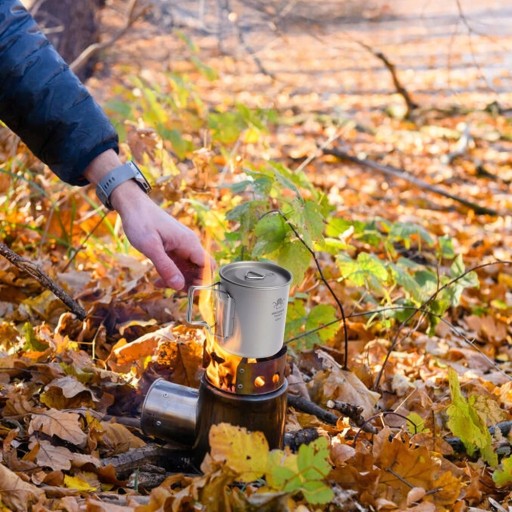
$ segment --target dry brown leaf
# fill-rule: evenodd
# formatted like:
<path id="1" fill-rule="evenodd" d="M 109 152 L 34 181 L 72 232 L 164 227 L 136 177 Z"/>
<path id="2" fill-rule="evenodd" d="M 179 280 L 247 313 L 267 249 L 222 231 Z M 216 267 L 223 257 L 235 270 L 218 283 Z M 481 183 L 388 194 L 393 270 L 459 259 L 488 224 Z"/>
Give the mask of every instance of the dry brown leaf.
<path id="1" fill-rule="evenodd" d="M 76 413 L 59 411 L 54 409 L 50 409 L 42 414 L 33 414 L 29 426 L 29 434 L 40 431 L 50 436 L 54 435 L 63 440 L 67 441 L 80 447 L 84 446 L 87 441 L 87 435 L 82 429 L 80 423 L 80 416 Z"/>
<path id="2" fill-rule="evenodd" d="M 36 458 L 38 465 L 42 467 L 48 467 L 54 470 L 69 470 L 71 467 L 72 452 L 65 447 L 52 445 L 49 441 L 43 440 L 36 441 L 34 440 L 28 445 L 31 449 L 38 445 L 39 449 Z"/>
<path id="3" fill-rule="evenodd" d="M 141 439 L 130 432 L 125 426 L 118 423 L 105 422 L 101 422 L 104 432 L 100 442 L 108 449 L 108 456 L 110 456 L 125 452 L 132 448 L 139 448 L 145 446 L 146 443 Z"/>
<path id="4" fill-rule="evenodd" d="M 370 390 L 364 385 L 356 375 L 348 371 L 343 370 L 337 362 L 328 354 L 321 350 L 317 350 L 317 355 L 322 361 L 323 367 L 330 372 L 323 381 L 323 392 L 326 399 L 337 400 L 343 401 L 362 408 L 364 418 L 372 416 L 375 412 L 375 406 L 380 398 L 380 394 Z"/>
<path id="5" fill-rule="evenodd" d="M 170 328 L 164 328 L 154 332 L 148 333 L 129 343 L 124 340 L 117 343 L 107 360 L 107 365 L 114 371 L 122 373 L 128 373 L 134 366 L 140 370 L 144 367 L 145 360 L 155 354 L 159 343 L 166 339 L 170 340 L 174 339 Z"/>
<path id="6" fill-rule="evenodd" d="M 506 340 L 507 336 L 507 325 L 503 322 L 496 319 L 495 317 L 488 315 L 480 317 L 473 315 L 465 318 L 464 320 L 468 327 L 474 331 L 480 336 L 487 340 L 494 342 L 502 342 Z"/>
<path id="7" fill-rule="evenodd" d="M 35 486 L 21 479 L 18 475 L 7 468 L 0 463 L 0 496 L 3 505 L 18 512 L 22 512 L 30 510 L 32 505 L 44 496 L 44 492 Z"/>
<path id="8" fill-rule="evenodd" d="M 54 380 L 47 385 L 44 392 L 41 396 L 41 402 L 51 408 L 62 409 L 82 407 L 91 407 L 99 401 L 93 392 L 76 379 L 74 376 L 68 375 Z"/>
<path id="9" fill-rule="evenodd" d="M 109 502 L 103 502 L 97 499 L 89 498 L 86 503 L 85 512 L 127 512 L 131 510 L 135 510 L 139 505 L 133 502 L 133 505 L 127 504 L 119 505 Z"/>

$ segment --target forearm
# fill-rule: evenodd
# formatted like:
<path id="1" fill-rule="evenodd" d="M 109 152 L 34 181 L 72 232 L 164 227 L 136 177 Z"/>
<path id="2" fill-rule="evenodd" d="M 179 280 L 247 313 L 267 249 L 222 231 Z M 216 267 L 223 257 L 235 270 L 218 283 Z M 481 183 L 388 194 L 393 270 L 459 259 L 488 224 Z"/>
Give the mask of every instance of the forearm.
<path id="1" fill-rule="evenodd" d="M 76 185 L 84 185 L 83 171 L 92 159 L 108 149 L 117 149 L 117 133 L 101 109 L 95 102 L 85 87 L 71 71 L 46 38 L 38 29 L 34 20 L 18 0 L 0 0 L 0 117 L 27 145 L 32 152 L 45 163 L 63 180 Z"/>
<path id="2" fill-rule="evenodd" d="M 112 207 L 122 215 L 123 215 L 128 208 L 132 208 L 139 203 L 143 204 L 144 202 L 151 201 L 143 190 L 136 184 L 134 180 L 128 180 L 116 187 L 111 193 L 110 200 Z M 96 157 L 87 167 L 84 172 L 84 176 L 91 184 L 95 186 L 111 171 L 123 163 L 115 151 L 109 150 Z"/>

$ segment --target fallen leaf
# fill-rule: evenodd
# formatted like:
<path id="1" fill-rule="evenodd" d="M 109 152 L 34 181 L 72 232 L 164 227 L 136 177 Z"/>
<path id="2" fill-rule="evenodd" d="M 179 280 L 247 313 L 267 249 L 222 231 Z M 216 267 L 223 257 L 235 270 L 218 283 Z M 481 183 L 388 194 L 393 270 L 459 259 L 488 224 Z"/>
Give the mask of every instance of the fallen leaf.
<path id="1" fill-rule="evenodd" d="M 71 467 L 72 452 L 65 447 L 52 445 L 49 441 L 43 440 L 33 441 L 29 444 L 30 449 L 38 445 L 39 449 L 36 458 L 37 463 L 42 467 L 48 467 L 54 470 L 69 470 Z"/>
<path id="2" fill-rule="evenodd" d="M 98 488 L 92 486 L 85 480 L 77 476 L 73 476 L 65 475 L 64 480 L 64 485 L 69 488 L 78 490 L 79 491 L 94 491 Z"/>
<path id="3" fill-rule="evenodd" d="M 268 443 L 263 433 L 259 432 L 249 432 L 244 428 L 236 427 L 226 423 L 222 423 L 217 425 L 212 426 L 209 433 L 210 453 L 211 458 L 217 462 L 223 462 L 237 474 L 237 480 L 244 482 L 251 482 L 262 476 L 266 472 L 269 449 Z"/>
<path id="4" fill-rule="evenodd" d="M 340 400 L 362 408 L 364 417 L 367 418 L 375 413 L 375 407 L 380 397 L 379 393 L 369 390 L 356 375 L 348 371 L 343 370 L 337 362 L 328 354 L 320 349 L 315 352 L 322 361 L 324 368 L 330 372 L 325 378 L 323 385 L 323 391 L 325 398 L 333 400 Z"/>
<path id="5" fill-rule="evenodd" d="M 107 448 L 107 456 L 111 456 L 125 452 L 132 448 L 139 448 L 145 446 L 146 444 L 143 440 L 131 433 L 130 430 L 123 425 L 118 423 L 106 422 L 101 422 L 101 425 L 104 431 L 100 441 L 103 446 Z"/>
<path id="6" fill-rule="evenodd" d="M 32 505 L 44 496 L 44 491 L 23 480 L 17 475 L 0 463 L 0 495 L 2 504 L 12 510 L 22 512 L 30 510 Z"/>
<path id="7" fill-rule="evenodd" d="M 76 413 L 59 411 L 54 409 L 50 409 L 43 414 L 33 414 L 29 426 L 28 434 L 32 434 L 38 430 L 50 436 L 54 435 L 62 439 L 78 446 L 84 446 L 87 441 L 87 435 L 82 429 L 80 423 L 80 416 Z"/>

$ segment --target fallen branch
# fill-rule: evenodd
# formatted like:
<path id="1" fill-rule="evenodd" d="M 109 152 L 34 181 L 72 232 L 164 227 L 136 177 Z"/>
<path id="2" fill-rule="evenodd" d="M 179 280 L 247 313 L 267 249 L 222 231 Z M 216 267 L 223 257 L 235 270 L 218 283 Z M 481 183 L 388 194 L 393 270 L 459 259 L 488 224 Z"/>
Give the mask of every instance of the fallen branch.
<path id="1" fill-rule="evenodd" d="M 168 471 L 179 472 L 185 471 L 190 472 L 194 472 L 194 465 L 192 459 L 193 452 L 192 449 L 181 449 L 169 448 L 155 444 L 149 444 L 140 448 L 135 448 L 128 451 L 112 457 L 105 458 L 101 460 L 102 466 L 113 466 L 119 478 L 126 477 L 134 471 L 147 464 L 165 467 Z"/>
<path id="2" fill-rule="evenodd" d="M 84 309 L 57 284 L 53 281 L 34 263 L 22 257 L 12 250 L 5 244 L 0 242 L 0 255 L 4 256 L 9 261 L 15 266 L 21 270 L 27 273 L 34 278 L 44 287 L 53 293 L 81 320 L 85 319 L 86 313 Z"/>
<path id="3" fill-rule="evenodd" d="M 352 40 L 365 49 L 382 62 L 390 74 L 397 93 L 402 97 L 407 107 L 406 118 L 410 118 L 413 111 L 417 109 L 420 106 L 415 102 L 414 102 L 410 95 L 399 79 L 395 66 L 382 51 L 373 49 L 371 46 L 353 37 Z"/>
<path id="4" fill-rule="evenodd" d="M 150 5 L 144 5 L 139 9 L 139 0 L 130 0 L 127 16 L 123 27 L 112 35 L 108 40 L 100 43 L 94 43 L 85 48 L 81 53 L 69 66 L 73 72 L 78 73 L 87 63 L 90 59 L 106 48 L 111 46 L 127 33 L 134 23 L 138 19 L 148 12 L 150 8 Z"/>
<path id="5" fill-rule="evenodd" d="M 461 204 L 472 210 L 477 214 L 485 214 L 495 216 L 501 215 L 498 211 L 485 207 L 456 195 L 450 193 L 439 187 L 430 184 L 410 174 L 405 170 L 388 165 L 384 165 L 369 159 L 357 157 L 338 149 L 332 149 L 324 148 L 323 153 L 327 155 L 332 155 L 342 160 L 346 160 L 353 163 L 378 171 L 386 175 L 401 179 L 417 186 L 423 189 L 448 198 Z"/>
<path id="6" fill-rule="evenodd" d="M 288 395 L 287 398 L 288 405 L 293 407 L 298 410 L 315 416 L 319 419 L 324 422 L 335 426 L 338 420 L 338 416 L 333 413 L 326 410 L 319 406 L 315 403 L 302 397 L 292 395 Z"/>

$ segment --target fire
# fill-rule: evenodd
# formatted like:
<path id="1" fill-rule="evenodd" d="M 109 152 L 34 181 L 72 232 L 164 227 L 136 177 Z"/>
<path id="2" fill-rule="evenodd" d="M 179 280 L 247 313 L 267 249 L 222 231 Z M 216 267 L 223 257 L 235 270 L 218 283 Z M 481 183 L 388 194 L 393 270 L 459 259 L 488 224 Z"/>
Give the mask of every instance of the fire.
<path id="1" fill-rule="evenodd" d="M 236 383 L 237 369 L 243 357 L 241 357 L 230 353 L 223 348 L 215 335 L 218 328 L 216 315 L 215 304 L 217 300 L 215 287 L 200 290 L 198 307 L 201 315 L 211 328 L 206 330 L 205 352 L 206 368 L 206 374 L 209 382 L 217 388 L 226 390 L 232 392 L 236 392 Z M 208 285 L 212 283 L 212 269 L 210 265 L 206 265 L 203 273 L 202 280 L 202 285 Z M 235 332 L 230 336 L 230 340 L 239 338 L 239 334 Z"/>

